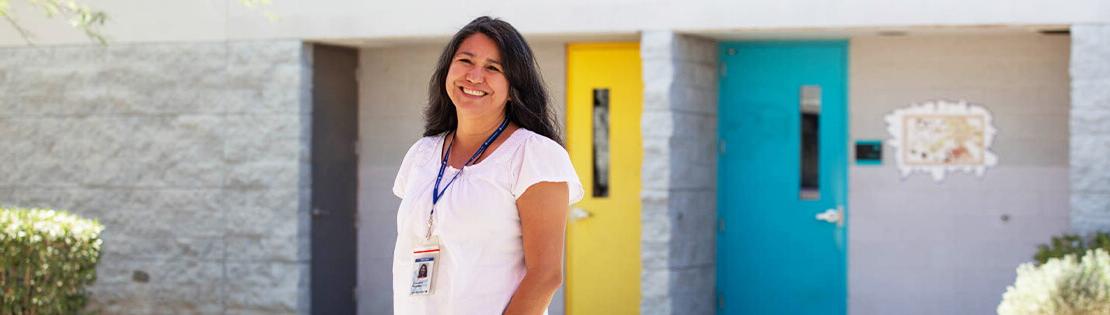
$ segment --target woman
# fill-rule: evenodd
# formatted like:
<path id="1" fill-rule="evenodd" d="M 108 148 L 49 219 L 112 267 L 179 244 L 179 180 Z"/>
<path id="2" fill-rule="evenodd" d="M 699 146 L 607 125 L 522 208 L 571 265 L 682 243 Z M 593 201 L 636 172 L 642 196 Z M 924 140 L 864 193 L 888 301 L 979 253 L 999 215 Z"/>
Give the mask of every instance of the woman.
<path id="1" fill-rule="evenodd" d="M 562 280 L 564 235 L 569 204 L 580 200 L 584 192 L 561 141 L 532 50 L 520 34 L 507 22 L 480 16 L 459 31 L 443 51 L 430 84 L 424 137 L 416 142 L 404 157 L 395 182 L 394 193 L 402 199 L 398 215 L 398 234 L 393 263 L 394 310 L 399 314 L 543 314 Z M 426 266 L 427 282 L 417 278 L 419 266 Z"/>

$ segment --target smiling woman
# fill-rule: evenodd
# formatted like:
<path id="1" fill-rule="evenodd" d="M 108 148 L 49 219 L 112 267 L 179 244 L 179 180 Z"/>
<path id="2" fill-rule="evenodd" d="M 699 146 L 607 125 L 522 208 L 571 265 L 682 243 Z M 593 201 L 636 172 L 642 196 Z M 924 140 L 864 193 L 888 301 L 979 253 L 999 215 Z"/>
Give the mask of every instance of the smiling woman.
<path id="1" fill-rule="evenodd" d="M 447 92 L 457 111 L 464 112 L 463 117 L 476 117 L 489 115 L 489 111 L 495 111 L 501 109 L 497 104 L 505 104 L 508 97 L 508 83 L 506 78 L 503 74 L 499 51 L 495 42 L 489 37 L 481 33 L 476 33 L 466 39 L 462 42 L 449 67 L 445 84 Z"/>
<path id="2" fill-rule="evenodd" d="M 394 311 L 398 314 L 543 314 L 561 282 L 566 220 L 569 206 L 583 197 L 583 189 L 562 144 L 533 54 L 525 40 L 509 23 L 482 16 L 461 29 L 443 51 L 430 83 L 424 136 L 411 147 L 400 166 L 393 190 L 402 201 L 398 211 L 398 234 L 393 263 Z"/>

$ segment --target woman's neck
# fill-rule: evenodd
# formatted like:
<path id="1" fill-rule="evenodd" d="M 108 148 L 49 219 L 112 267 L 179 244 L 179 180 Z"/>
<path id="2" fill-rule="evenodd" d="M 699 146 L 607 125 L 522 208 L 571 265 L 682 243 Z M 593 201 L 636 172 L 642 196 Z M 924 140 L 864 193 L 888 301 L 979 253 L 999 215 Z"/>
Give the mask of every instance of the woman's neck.
<path id="1" fill-rule="evenodd" d="M 477 147 L 483 142 L 498 128 L 505 118 L 504 113 L 494 115 L 489 115 L 477 117 L 459 117 L 457 126 L 454 137 L 457 144 L 465 148 L 473 147 Z"/>

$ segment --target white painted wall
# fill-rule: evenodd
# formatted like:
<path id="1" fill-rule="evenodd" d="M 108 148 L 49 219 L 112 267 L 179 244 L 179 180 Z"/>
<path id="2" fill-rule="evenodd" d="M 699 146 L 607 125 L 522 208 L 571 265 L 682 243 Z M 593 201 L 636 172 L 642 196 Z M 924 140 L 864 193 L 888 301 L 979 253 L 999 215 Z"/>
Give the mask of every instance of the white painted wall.
<path id="1" fill-rule="evenodd" d="M 1001 161 L 981 178 L 966 174 L 951 174 L 938 184 L 923 173 L 900 179 L 890 146 L 885 147 L 883 166 L 850 166 L 849 232 L 849 307 L 851 314 L 993 314 L 1007 285 L 1013 284 L 1017 265 L 1031 260 L 1036 246 L 1069 229 L 1068 131 L 1069 99 L 1069 37 L 1018 34 L 990 36 L 853 37 L 850 46 L 851 139 L 889 139 L 883 117 L 889 112 L 912 103 L 935 99 L 964 99 L 984 106 L 992 112 L 998 132 L 993 149 Z"/>
<path id="2" fill-rule="evenodd" d="M 400 200 L 392 194 L 392 185 L 404 154 L 423 132 L 422 112 L 427 100 L 428 83 L 444 43 L 363 49 L 360 55 L 359 86 L 360 141 L 362 145 L 359 159 L 359 260 L 358 283 L 359 291 L 358 314 L 392 314 L 391 266 L 396 233 L 396 213 Z M 563 122 L 565 110 L 565 53 L 564 42 L 532 42 L 532 47 L 536 54 L 551 97 L 551 104 Z"/>
<path id="3" fill-rule="evenodd" d="M 1040 0 L 901 0 L 894 3 L 884 0 L 787 0 L 769 1 L 747 0 L 551 0 L 525 1 L 489 0 L 452 1 L 278 0 L 264 9 L 248 9 L 235 0 L 98 0 L 89 4 L 109 12 L 111 19 L 104 31 L 117 42 L 208 41 L 281 38 L 322 40 L 347 39 L 379 45 L 421 38 L 440 38 L 448 36 L 477 15 L 501 16 L 529 35 L 612 34 L 632 34 L 644 30 L 674 30 L 678 32 L 698 32 L 777 29 L 858 28 L 875 27 L 977 25 L 981 26 L 1063 24 L 1110 22 L 1110 3 L 1099 0 L 1062 0 L 1049 2 Z M 20 6 L 23 0 L 15 0 L 16 17 L 37 34 L 40 44 L 86 43 L 88 39 L 61 20 L 44 20 L 39 12 Z M 26 44 L 12 28 L 3 23 L 0 27 L 0 46 Z M 281 18 L 272 23 L 263 16 L 263 10 L 268 10 Z"/>

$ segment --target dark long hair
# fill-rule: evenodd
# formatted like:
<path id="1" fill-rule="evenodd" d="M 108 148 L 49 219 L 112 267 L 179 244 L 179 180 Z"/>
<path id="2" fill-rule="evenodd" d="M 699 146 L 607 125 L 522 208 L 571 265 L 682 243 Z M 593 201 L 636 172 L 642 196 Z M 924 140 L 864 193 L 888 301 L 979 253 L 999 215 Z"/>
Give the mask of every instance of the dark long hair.
<path id="1" fill-rule="evenodd" d="M 496 43 L 500 52 L 503 71 L 509 84 L 509 93 L 505 111 L 509 120 L 519 126 L 563 144 L 555 117 L 549 107 L 548 94 L 532 50 L 521 34 L 511 25 L 505 21 L 483 16 L 472 21 L 457 32 L 442 52 L 429 85 L 429 102 L 425 112 L 425 127 L 424 136 L 431 136 L 455 130 L 457 125 L 456 109 L 445 89 L 446 79 L 449 68 L 460 45 L 465 39 L 477 33 L 485 34 Z"/>

